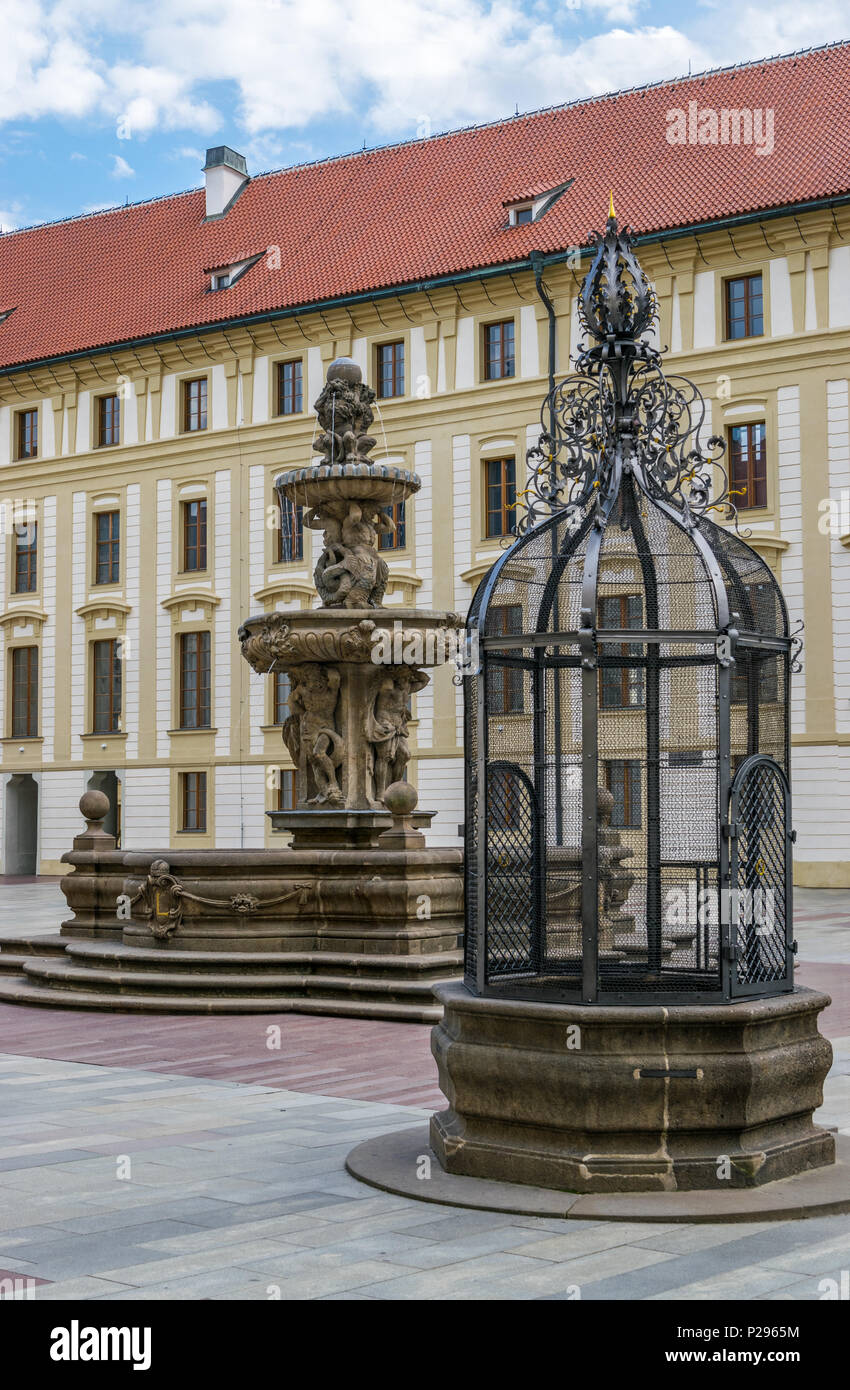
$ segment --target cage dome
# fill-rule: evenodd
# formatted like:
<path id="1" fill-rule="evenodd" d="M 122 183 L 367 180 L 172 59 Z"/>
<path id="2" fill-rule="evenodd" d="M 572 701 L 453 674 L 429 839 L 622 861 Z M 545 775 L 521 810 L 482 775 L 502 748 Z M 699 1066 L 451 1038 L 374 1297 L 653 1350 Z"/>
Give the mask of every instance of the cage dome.
<path id="1" fill-rule="evenodd" d="M 721 439 L 704 440 L 706 407 L 692 383 L 662 375 L 659 354 L 640 335 L 651 324 L 655 302 L 626 235 L 611 217 L 583 287 L 579 313 L 593 344 L 580 355 L 577 374 L 556 386 L 544 406 L 542 440 L 529 454 L 532 470 L 521 533 L 478 586 L 466 623 L 479 652 L 476 672 L 465 678 L 466 786 L 466 982 L 479 993 L 582 1002 L 707 1002 L 792 989 L 788 693 L 792 651 L 786 606 L 772 570 L 733 528 L 735 509 L 723 466 Z M 714 507 L 731 523 L 721 526 L 706 514 Z"/>

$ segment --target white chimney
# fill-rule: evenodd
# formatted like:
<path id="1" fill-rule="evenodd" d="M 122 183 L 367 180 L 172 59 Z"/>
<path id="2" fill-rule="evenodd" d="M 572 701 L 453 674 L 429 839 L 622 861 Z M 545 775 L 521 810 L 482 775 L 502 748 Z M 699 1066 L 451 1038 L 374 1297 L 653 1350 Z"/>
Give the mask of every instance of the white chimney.
<path id="1" fill-rule="evenodd" d="M 210 218 L 222 216 L 248 181 L 246 158 L 225 145 L 207 149 L 205 168 L 206 218 Z"/>

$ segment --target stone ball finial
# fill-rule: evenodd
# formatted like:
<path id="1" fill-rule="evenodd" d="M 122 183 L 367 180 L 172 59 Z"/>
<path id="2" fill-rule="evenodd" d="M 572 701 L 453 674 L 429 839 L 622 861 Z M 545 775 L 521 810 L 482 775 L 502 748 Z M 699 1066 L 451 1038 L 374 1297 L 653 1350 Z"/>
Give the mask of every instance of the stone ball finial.
<path id="1" fill-rule="evenodd" d="M 110 809 L 110 802 L 108 796 L 100 790 L 87 790 L 79 800 L 79 808 L 90 827 L 104 820 Z"/>
<path id="2" fill-rule="evenodd" d="M 386 788 L 383 800 L 388 810 L 396 817 L 403 817 L 411 815 L 418 803 L 418 794 L 413 785 L 405 781 L 396 781 Z"/>
<path id="3" fill-rule="evenodd" d="M 362 382 L 362 371 L 358 364 L 351 358 L 343 356 L 334 360 L 327 369 L 326 381 L 341 380 L 352 385 Z"/>

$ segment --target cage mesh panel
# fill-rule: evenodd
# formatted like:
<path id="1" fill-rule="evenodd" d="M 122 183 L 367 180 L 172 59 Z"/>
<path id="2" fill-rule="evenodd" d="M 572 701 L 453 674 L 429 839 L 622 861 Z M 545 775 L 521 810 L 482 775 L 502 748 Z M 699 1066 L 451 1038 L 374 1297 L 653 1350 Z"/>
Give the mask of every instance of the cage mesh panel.
<path id="1" fill-rule="evenodd" d="M 739 985 L 754 985 L 784 980 L 786 973 L 786 933 L 785 870 L 786 836 L 784 787 L 777 771 L 768 764 L 760 763 L 745 771 L 737 806 L 738 856 L 736 882 L 737 897 L 732 906 L 733 920 L 737 919 L 736 941 L 739 951 L 736 969 Z"/>
<path id="2" fill-rule="evenodd" d="M 599 998 L 722 997 L 720 876 L 721 838 L 719 711 L 718 616 L 712 572 L 688 530 L 643 494 L 628 475 L 600 543 L 595 612 L 597 668 L 592 677 L 598 734 L 597 785 L 603 789 L 596 831 L 599 866 L 598 988 Z M 538 988 L 569 998 L 582 984 L 582 781 L 584 764 L 581 656 L 577 643 L 551 641 L 547 647 L 501 647 L 498 637 L 577 632 L 592 516 L 589 510 L 575 527 L 560 513 L 521 538 L 503 562 L 485 606 L 481 582 L 470 615 L 487 639 L 481 650 L 487 729 L 474 728 L 475 679 L 466 683 L 467 725 L 467 970 L 471 976 L 482 941 L 475 939 L 477 834 L 486 835 L 487 981 L 527 998 Z M 732 770 L 753 753 L 764 753 L 786 769 L 789 652 L 738 644 L 731 674 L 730 747 Z M 788 640 L 784 602 L 769 567 L 735 535 L 703 519 L 698 528 L 716 557 L 740 632 Z M 776 934 L 748 947 L 743 988 L 784 984 L 784 840 L 769 838 L 770 825 L 761 818 L 757 877 L 775 879 Z M 486 755 L 488 798 L 476 825 L 474 764 Z M 645 632 L 671 634 L 667 640 L 646 640 Z M 676 633 L 697 633 L 693 641 L 678 640 Z M 623 635 L 606 642 L 606 630 Z"/>
<path id="3" fill-rule="evenodd" d="M 600 850 L 604 895 L 600 924 L 599 991 L 619 993 L 657 988 L 684 993 L 720 991 L 721 984 L 717 926 L 719 874 L 717 723 L 717 666 L 700 663 L 713 658 L 713 643 L 632 644 L 611 669 L 626 673 L 639 663 L 646 680 L 640 707 L 600 708 L 598 715 L 600 781 L 615 794 L 611 826 L 627 853 L 611 864 L 613 883 L 605 885 L 605 860 L 622 853 L 615 843 Z"/>
<path id="4" fill-rule="evenodd" d="M 528 632 L 545 631 L 576 631 L 579 627 L 581 590 L 589 524 L 587 518 L 572 526 L 561 515 L 544 523 L 519 541 L 501 569 L 489 601 L 484 623 L 485 636 L 499 635 L 503 630 L 497 617 L 492 616 L 492 609 L 518 603 L 523 605 L 523 630 Z"/>
<path id="5" fill-rule="evenodd" d="M 789 656 L 785 653 L 759 653 L 758 716 L 758 751 L 772 758 L 788 776 L 787 753 L 788 681 Z"/>
<path id="6" fill-rule="evenodd" d="M 538 965 L 539 916 L 536 891 L 539 876 L 537 838 L 537 796 L 534 756 L 534 693 L 529 650 L 506 653 L 490 649 L 485 652 L 488 761 L 486 826 L 487 844 L 487 976 L 492 979 L 535 971 Z"/>
<path id="7" fill-rule="evenodd" d="M 713 589 L 705 566 L 688 533 L 640 494 L 636 495 L 631 484 L 624 483 L 619 520 L 612 519 L 606 528 L 601 550 L 597 592 L 600 599 L 630 593 L 640 594 L 644 601 L 642 627 L 666 630 L 714 630 L 717 622 Z M 646 582 L 646 575 L 651 575 L 656 601 L 654 606 Z"/>
<path id="8" fill-rule="evenodd" d="M 774 576 L 766 562 L 733 532 L 703 517 L 699 524 L 700 533 L 708 540 L 721 566 L 731 613 L 740 613 L 740 618 L 735 625 L 743 629 L 757 632 L 766 636 L 788 636 L 788 622 L 784 599 Z"/>
<path id="9" fill-rule="evenodd" d="M 732 769 L 736 770 L 747 756 L 758 753 L 771 757 L 787 775 L 788 657 L 786 653 L 738 646 L 731 680 L 731 710 L 730 714 Z"/>
<path id="10" fill-rule="evenodd" d="M 487 973 L 489 979 L 538 971 L 539 916 L 536 910 L 537 838 L 536 798 L 531 784 L 515 765 L 489 764 L 488 769 L 487 865 L 488 902 Z"/>

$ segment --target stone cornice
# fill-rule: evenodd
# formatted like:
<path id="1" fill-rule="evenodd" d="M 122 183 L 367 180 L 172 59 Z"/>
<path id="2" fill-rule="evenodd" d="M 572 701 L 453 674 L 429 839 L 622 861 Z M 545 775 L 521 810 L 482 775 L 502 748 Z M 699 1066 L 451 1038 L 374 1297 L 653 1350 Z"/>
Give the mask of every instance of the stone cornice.
<path id="1" fill-rule="evenodd" d="M 460 574 L 460 579 L 475 587 L 505 552 L 501 549 L 489 557 L 477 557 L 475 563 L 468 569 Z M 532 564 L 518 560 L 513 560 L 511 566 L 511 575 L 516 577 L 533 578 L 534 568 Z"/>
<path id="2" fill-rule="evenodd" d="M 0 615 L 0 626 L 6 627 L 33 624 L 40 626 L 48 620 L 48 614 L 42 609 L 30 604 L 24 604 L 17 607 L 11 608 Z"/>
<path id="3" fill-rule="evenodd" d="M 480 581 L 489 571 L 499 558 L 502 551 L 496 554 L 490 559 L 478 560 L 468 569 L 460 574 L 460 579 L 475 588 Z"/>
<path id="4" fill-rule="evenodd" d="M 314 585 L 307 579 L 289 578 L 283 573 L 280 578 L 258 590 L 253 592 L 253 598 L 265 606 L 272 605 L 279 601 L 289 601 L 295 598 L 301 599 L 306 598 L 311 602 L 316 593 Z"/>
<path id="5" fill-rule="evenodd" d="M 387 584 L 387 595 L 401 592 L 404 602 L 414 604 L 416 592 L 423 584 L 422 578 L 411 571 L 400 569 L 390 569 Z"/>
<path id="6" fill-rule="evenodd" d="M 126 614 L 131 611 L 131 605 L 121 599 L 104 594 L 103 598 L 92 599 L 75 609 L 76 614 L 84 619 L 100 613 L 109 613 Z"/>
<path id="7" fill-rule="evenodd" d="M 173 623 L 181 622 L 181 609 L 187 609 L 194 610 L 200 608 L 204 610 L 204 619 L 208 621 L 212 619 L 214 610 L 221 602 L 220 597 L 209 590 L 198 588 L 191 588 L 179 593 L 173 594 L 160 601 L 160 606 L 171 612 Z"/>
<path id="8" fill-rule="evenodd" d="M 774 533 L 753 531 L 750 535 L 744 537 L 748 545 L 757 552 L 768 551 L 776 556 L 787 550 L 791 542 L 787 539 Z"/>

